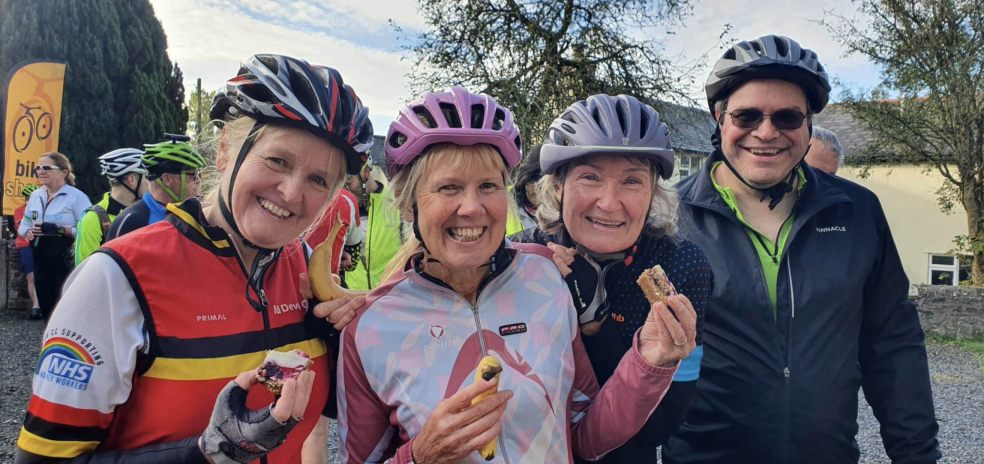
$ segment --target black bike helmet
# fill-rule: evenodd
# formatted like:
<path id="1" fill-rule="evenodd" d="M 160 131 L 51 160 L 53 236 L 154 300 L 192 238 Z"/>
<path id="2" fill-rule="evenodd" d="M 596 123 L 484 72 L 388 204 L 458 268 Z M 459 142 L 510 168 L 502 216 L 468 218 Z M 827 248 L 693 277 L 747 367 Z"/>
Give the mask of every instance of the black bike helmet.
<path id="1" fill-rule="evenodd" d="M 795 41 L 785 36 L 767 35 L 752 41 L 742 41 L 730 48 L 715 64 L 705 84 L 705 90 L 710 110 L 713 115 L 715 103 L 728 97 L 732 92 L 743 84 L 754 79 L 776 79 L 785 80 L 799 85 L 807 96 L 810 112 L 820 113 L 827 103 L 831 89 L 827 74 L 816 53 L 811 50 L 803 48 Z"/>

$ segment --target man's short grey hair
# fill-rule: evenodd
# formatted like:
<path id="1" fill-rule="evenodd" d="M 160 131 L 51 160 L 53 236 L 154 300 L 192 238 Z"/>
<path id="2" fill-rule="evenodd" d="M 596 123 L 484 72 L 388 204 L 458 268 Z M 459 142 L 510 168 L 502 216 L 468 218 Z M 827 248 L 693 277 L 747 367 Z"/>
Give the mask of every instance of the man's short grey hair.
<path id="1" fill-rule="evenodd" d="M 824 143 L 831 148 L 837 158 L 838 166 L 843 168 L 844 164 L 844 158 L 842 146 L 836 134 L 831 131 L 819 126 L 814 126 L 812 137 Z"/>

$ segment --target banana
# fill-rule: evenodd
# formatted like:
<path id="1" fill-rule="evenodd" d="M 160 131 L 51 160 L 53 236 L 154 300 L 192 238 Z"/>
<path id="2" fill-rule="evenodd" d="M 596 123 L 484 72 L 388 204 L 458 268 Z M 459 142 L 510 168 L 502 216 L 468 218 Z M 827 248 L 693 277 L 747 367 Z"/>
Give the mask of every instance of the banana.
<path id="1" fill-rule="evenodd" d="M 341 288 L 334 280 L 332 270 L 333 259 L 332 254 L 332 246 L 341 228 L 342 224 L 340 217 L 336 215 L 331 229 L 326 239 L 314 249 L 308 263 L 308 273 L 311 286 L 315 297 L 320 301 L 329 301 L 344 297 L 354 297 L 364 293 Z"/>
<path id="2" fill-rule="evenodd" d="M 481 360 L 476 370 L 474 381 L 477 382 L 481 380 L 489 381 L 499 376 L 502 371 L 501 363 L 493 356 L 486 355 Z M 481 456 L 487 461 L 492 460 L 495 456 L 497 437 L 495 437 L 478 450 Z M 472 399 L 472 405 L 476 404 L 496 392 L 497 389 L 486 391 Z"/>

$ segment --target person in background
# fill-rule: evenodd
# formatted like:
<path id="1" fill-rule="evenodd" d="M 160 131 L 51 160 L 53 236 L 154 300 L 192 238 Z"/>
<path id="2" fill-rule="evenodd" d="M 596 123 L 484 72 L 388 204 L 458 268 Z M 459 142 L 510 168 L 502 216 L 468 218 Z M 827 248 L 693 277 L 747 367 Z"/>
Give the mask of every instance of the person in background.
<path id="1" fill-rule="evenodd" d="M 385 270 L 403 243 L 406 235 L 401 217 L 394 205 L 394 198 L 388 189 L 381 169 L 373 169 L 372 164 L 365 164 L 354 186 L 356 193 L 366 196 L 368 213 L 365 223 L 366 231 L 361 259 L 355 260 L 355 269 L 345 273 L 345 281 L 349 288 L 356 290 L 371 290 L 380 284 Z"/>
<path id="2" fill-rule="evenodd" d="M 29 242 L 23 237 L 17 234 L 15 240 L 15 247 L 17 248 L 21 271 L 25 277 L 27 289 L 32 306 L 29 315 L 29 319 L 36 320 L 43 318 L 38 301 L 34 281 L 34 266 L 32 249 Z M 21 194 L 26 202 L 14 210 L 14 225 L 13 229 L 15 234 L 24 217 L 25 210 L 27 206 L 27 201 L 32 193 L 40 187 L 36 184 L 27 184 L 22 189 Z"/>
<path id="3" fill-rule="evenodd" d="M 121 212 L 115 219 L 106 235 L 106 241 L 116 238 L 143 227 L 163 220 L 166 214 L 166 204 L 171 203 L 181 203 L 186 199 L 195 197 L 199 194 L 200 170 L 206 166 L 206 161 L 196 149 L 188 143 L 189 138 L 183 135 L 165 134 L 166 140 L 159 143 L 146 145 L 142 159 L 147 172 L 146 178 L 149 182 L 149 189 L 143 193 L 142 198 L 136 201 Z"/>
<path id="4" fill-rule="evenodd" d="M 346 188 L 341 188 L 326 211 L 324 215 L 314 227 L 304 235 L 304 241 L 313 249 L 326 240 L 337 217 L 341 224 L 339 231 L 332 245 L 332 256 L 335 261 L 332 265 L 332 272 L 339 275 L 343 269 L 347 271 L 353 269 L 352 252 L 360 248 L 364 238 L 359 215 L 358 201 L 353 193 Z"/>
<path id="5" fill-rule="evenodd" d="M 42 187 L 34 191 L 28 199 L 23 219 L 18 228 L 18 234 L 23 237 L 31 244 L 35 271 L 35 285 L 41 314 L 47 322 L 60 298 L 63 284 L 74 266 L 72 255 L 74 240 L 77 232 L 76 225 L 84 212 L 91 204 L 87 196 L 74 186 L 75 178 L 70 161 L 63 153 L 50 152 L 41 156 L 34 170 Z"/>
<path id="6" fill-rule="evenodd" d="M 819 126 L 814 126 L 812 135 L 810 148 L 805 159 L 806 163 L 815 168 L 835 176 L 838 169 L 844 165 L 844 157 L 842 147 L 836 134 L 833 132 Z"/>
<path id="7" fill-rule="evenodd" d="M 538 204 L 536 192 L 536 183 L 543 176 L 540 167 L 540 145 L 536 145 L 528 151 L 513 174 L 514 182 L 510 188 L 516 204 L 516 211 L 512 212 L 508 218 L 506 235 L 510 236 L 536 226 L 536 211 Z"/>
<path id="8" fill-rule="evenodd" d="M 101 172 L 109 181 L 110 189 L 99 202 L 91 206 L 78 223 L 78 237 L 75 243 L 74 263 L 76 266 L 106 242 L 106 234 L 112 222 L 123 209 L 137 201 L 147 190 L 148 182 L 144 182 L 144 177 L 147 172 L 142 161 L 143 151 L 135 148 L 121 148 L 107 153 L 99 157 Z"/>

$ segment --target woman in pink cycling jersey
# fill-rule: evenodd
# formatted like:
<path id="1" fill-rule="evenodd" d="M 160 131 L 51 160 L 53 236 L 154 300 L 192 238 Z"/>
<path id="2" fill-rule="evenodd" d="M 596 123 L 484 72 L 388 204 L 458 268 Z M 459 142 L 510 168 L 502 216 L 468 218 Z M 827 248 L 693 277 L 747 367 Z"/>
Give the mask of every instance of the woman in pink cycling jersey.
<path id="1" fill-rule="evenodd" d="M 694 349 L 695 312 L 686 300 L 677 300 L 672 309 L 680 321 L 665 306 L 653 311 L 611 379 L 600 389 L 578 334 L 578 317 L 569 292 L 546 247 L 528 244 L 519 249 L 503 239 L 509 202 L 506 187 L 509 170 L 519 163 L 522 146 L 511 113 L 488 96 L 455 87 L 446 92 L 427 93 L 404 108 L 390 128 L 385 144 L 388 168 L 399 210 L 413 225 L 414 234 L 391 264 L 391 276 L 368 296 L 366 305 L 343 332 L 339 376 L 339 413 L 343 461 L 415 463 L 486 462 L 475 450 L 491 440 L 497 440 L 496 462 L 572 462 L 575 457 L 598 458 L 633 436 L 660 402 L 679 363 Z M 497 380 L 470 382 L 481 358 L 487 354 L 496 357 L 504 368 Z M 473 405 L 474 397 L 492 388 L 499 391 Z"/>

